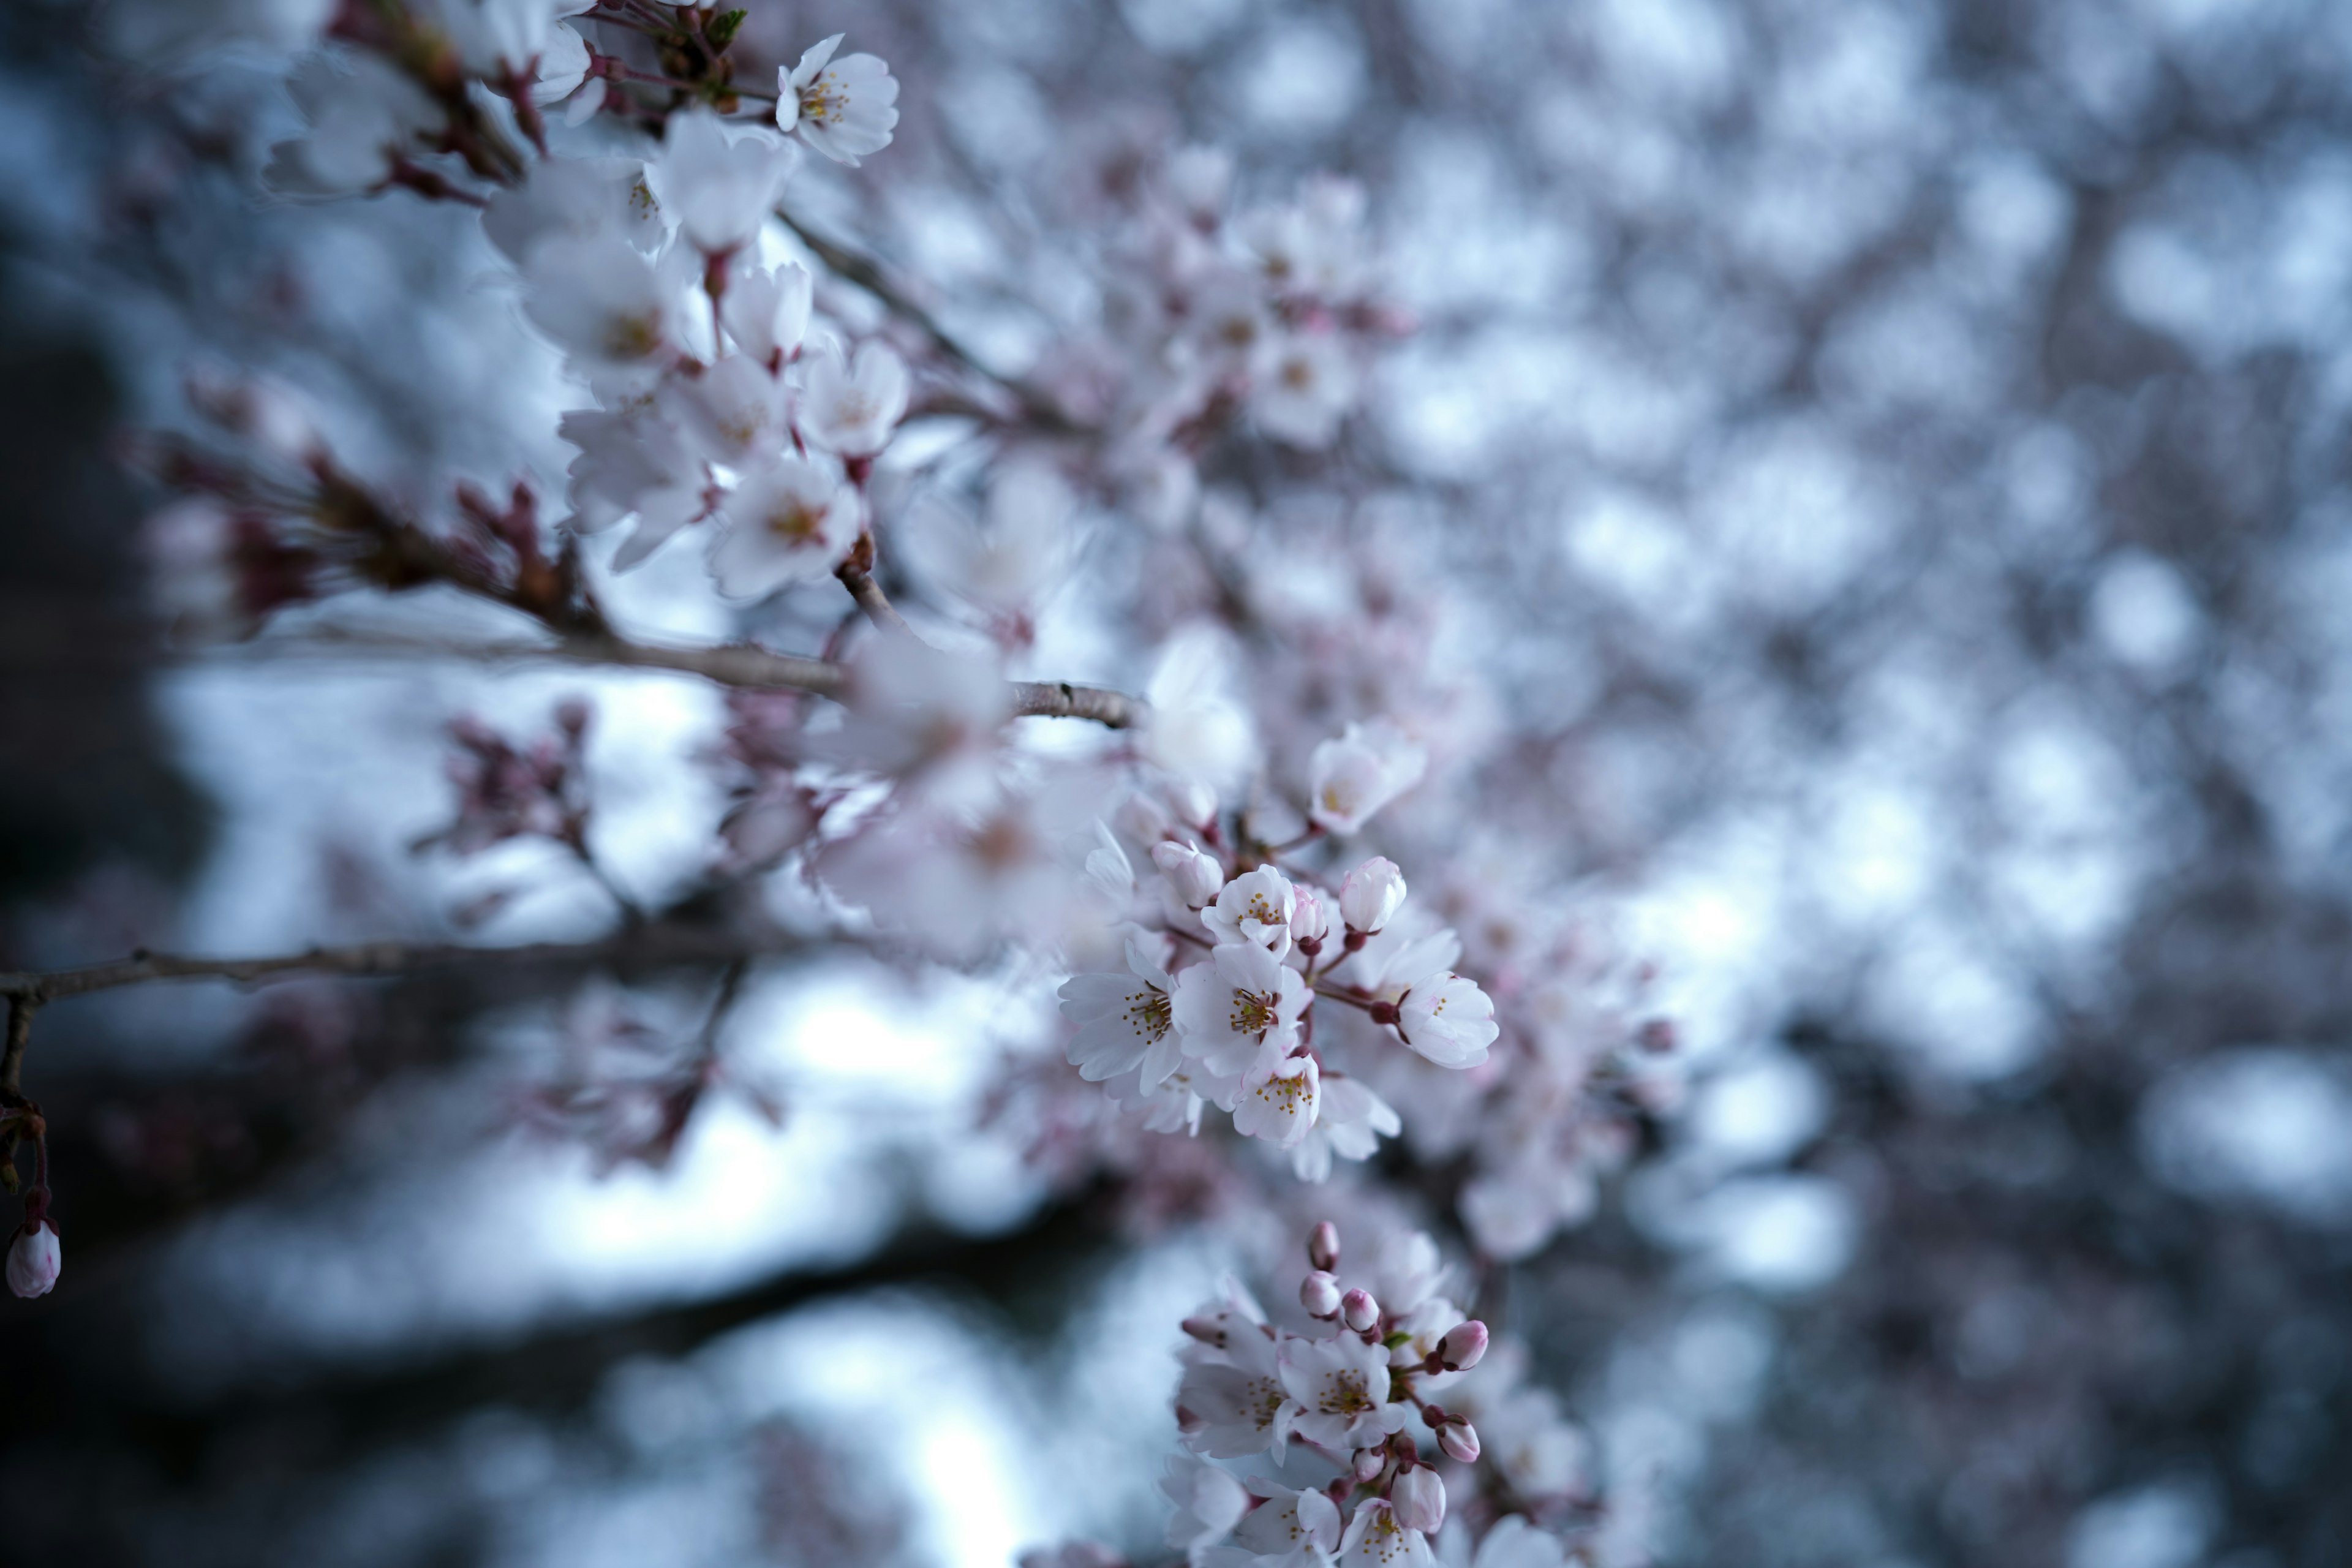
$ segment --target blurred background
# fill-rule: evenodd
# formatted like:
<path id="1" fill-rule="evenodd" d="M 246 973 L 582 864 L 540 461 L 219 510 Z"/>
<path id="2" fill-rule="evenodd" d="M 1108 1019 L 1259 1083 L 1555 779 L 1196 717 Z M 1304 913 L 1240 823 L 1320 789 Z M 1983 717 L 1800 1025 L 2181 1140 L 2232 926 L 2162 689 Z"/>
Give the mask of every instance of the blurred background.
<path id="1" fill-rule="evenodd" d="M 1591 1221 L 1509 1272 L 1511 1319 L 1668 1563 L 2331 1568 L 2352 1558 L 2352 9 L 2323 0 L 1011 0 L 992 5 L 759 3 L 740 48 L 773 61 L 840 27 L 907 83 L 898 143 L 858 175 L 808 185 L 814 210 L 936 288 L 943 319 L 1003 365 L 1037 360 L 1103 263 L 1097 218 L 1134 148 L 1209 141 L 1236 153 L 1244 194 L 1284 194 L 1317 168 L 1364 181 L 1391 292 L 1419 317 L 1346 434 L 1339 484 L 1272 486 L 1270 510 L 1391 504 L 1441 544 L 1483 611 L 1454 655 L 1493 694 L 1497 738 L 1483 766 L 1574 847 L 1560 892 L 1604 901 L 1624 946 L 1654 961 L 1693 1068 L 1689 1101 Z M 145 988 L 47 1009 L 26 1082 L 49 1113 L 68 1267 L 54 1297 L 0 1304 L 0 1562 L 110 1564 L 1006 1563 L 1023 1547 L 1087 1534 L 1157 1562 L 1176 1321 L 1236 1260 L 1213 1210 L 1150 1214 L 1034 1165 L 990 1106 L 1005 1057 L 1049 1036 L 1032 975 L 908 973 L 820 952 L 758 969 L 724 1020 L 730 1074 L 661 1161 L 605 1158 L 558 1092 L 572 1050 L 694 1030 L 715 1005 L 711 975 L 473 970 L 396 984 Z M 554 854 L 414 855 L 451 810 L 440 732 L 461 711 L 524 729 L 565 694 L 593 696 L 601 848 L 618 880 L 653 896 L 709 837 L 718 697 L 669 678 L 160 651 L 134 539 L 153 501 L 112 460 L 121 430 L 173 419 L 190 363 L 254 364 L 311 390 L 362 464 L 415 484 L 562 472 L 557 361 L 522 325 L 468 215 L 403 196 L 310 207 L 262 194 L 267 144 L 299 125 L 280 84 L 299 4 L 13 2 L 0 16 L 0 969 L 97 962 L 142 944 L 229 953 L 457 930 L 448 911 L 478 902 L 484 941 L 553 940 L 599 930 L 604 895 Z M 723 635 L 690 556 L 629 578 L 630 613 L 681 637 Z"/>

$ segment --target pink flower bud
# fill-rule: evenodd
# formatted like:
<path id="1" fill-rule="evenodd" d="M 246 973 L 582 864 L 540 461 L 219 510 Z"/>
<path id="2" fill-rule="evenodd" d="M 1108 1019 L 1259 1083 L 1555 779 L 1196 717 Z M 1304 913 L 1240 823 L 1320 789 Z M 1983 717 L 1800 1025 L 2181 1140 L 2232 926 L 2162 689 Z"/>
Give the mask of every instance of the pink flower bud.
<path id="1" fill-rule="evenodd" d="M 1352 1479 L 1359 1483 L 1370 1483 L 1388 1464 L 1388 1451 L 1384 1447 L 1363 1449 L 1358 1453 L 1351 1473 Z"/>
<path id="2" fill-rule="evenodd" d="M 1337 1279 L 1331 1273 L 1319 1269 L 1306 1276 L 1300 1289 L 1300 1301 L 1308 1313 L 1318 1320 L 1328 1320 L 1337 1316 L 1340 1310 L 1342 1297 Z"/>
<path id="3" fill-rule="evenodd" d="M 1295 942 L 1302 945 L 1311 942 L 1318 943 L 1328 931 L 1328 914 L 1323 897 L 1310 888 L 1301 884 L 1295 889 L 1295 906 L 1289 922 L 1291 934 Z"/>
<path id="4" fill-rule="evenodd" d="M 37 1298 L 50 1292 L 61 1272 L 61 1245 L 56 1229 L 43 1219 L 20 1229 L 10 1250 L 5 1268 L 9 1288 L 18 1298 Z"/>
<path id="5" fill-rule="evenodd" d="M 1436 1532 L 1444 1524 L 1446 1510 L 1446 1491 L 1435 1470 L 1422 1465 L 1400 1474 L 1392 1486 L 1391 1499 L 1398 1521 L 1406 1527 L 1428 1534 Z"/>
<path id="6" fill-rule="evenodd" d="M 1404 900 L 1407 888 L 1400 868 L 1387 858 L 1375 857 L 1349 873 L 1343 883 L 1339 901 L 1342 917 L 1350 932 L 1378 933 L 1395 915 Z"/>
<path id="7" fill-rule="evenodd" d="M 1358 1288 L 1348 1290 L 1340 1300 L 1339 1310 L 1342 1320 L 1349 1329 L 1359 1332 L 1371 1331 L 1380 1321 L 1381 1311 L 1376 1300 L 1369 1291 Z"/>
<path id="8" fill-rule="evenodd" d="M 1340 1242 L 1336 1227 L 1329 1220 L 1319 1222 L 1311 1232 L 1307 1243 L 1307 1257 L 1312 1268 L 1326 1272 L 1336 1270 L 1340 1258 Z"/>
<path id="9" fill-rule="evenodd" d="M 1478 1459 L 1481 1450 L 1478 1436 L 1474 1426 L 1465 1420 L 1443 1426 L 1437 1434 L 1438 1446 L 1450 1457 L 1465 1464 L 1474 1463 Z"/>
<path id="10" fill-rule="evenodd" d="M 1442 1340 L 1438 1351 L 1439 1359 L 1447 1371 L 1465 1370 L 1476 1365 L 1485 1354 L 1489 1343 L 1489 1332 L 1481 1321 L 1469 1320 L 1448 1331 Z"/>
<path id="11" fill-rule="evenodd" d="M 1190 846 L 1165 839 L 1152 847 L 1152 858 L 1186 906 L 1198 910 L 1213 900 L 1225 882 L 1222 867 L 1216 859 Z"/>

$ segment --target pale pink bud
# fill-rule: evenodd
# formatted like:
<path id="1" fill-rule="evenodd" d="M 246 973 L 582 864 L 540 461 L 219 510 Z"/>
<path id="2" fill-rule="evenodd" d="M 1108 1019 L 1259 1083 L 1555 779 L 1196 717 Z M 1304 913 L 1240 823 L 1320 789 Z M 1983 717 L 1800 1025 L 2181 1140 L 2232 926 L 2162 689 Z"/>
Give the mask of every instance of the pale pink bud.
<path id="1" fill-rule="evenodd" d="M 1489 1332 L 1481 1321 L 1471 1320 L 1459 1324 L 1446 1332 L 1440 1343 L 1438 1353 L 1442 1364 L 1447 1371 L 1460 1371 L 1475 1367 L 1485 1354 L 1489 1343 Z"/>
<path id="2" fill-rule="evenodd" d="M 1215 858 L 1190 846 L 1165 839 L 1152 847 L 1153 860 L 1188 907 L 1198 910 L 1213 900 L 1225 883 L 1222 867 Z"/>
<path id="3" fill-rule="evenodd" d="M 1369 1483 L 1378 1476 L 1388 1463 L 1388 1452 L 1384 1447 L 1361 1450 L 1357 1456 L 1351 1474 L 1352 1479 L 1359 1483 Z"/>
<path id="4" fill-rule="evenodd" d="M 1300 1289 L 1300 1300 L 1309 1315 L 1320 1320 L 1329 1320 L 1340 1311 L 1341 1293 L 1336 1278 L 1328 1271 L 1317 1270 L 1306 1276 Z"/>
<path id="5" fill-rule="evenodd" d="M 1303 946 L 1311 942 L 1319 944 L 1328 929 L 1328 913 L 1322 896 L 1302 883 L 1295 889 L 1295 907 L 1289 921 L 1290 931 L 1294 941 Z"/>
<path id="6" fill-rule="evenodd" d="M 1307 1256 L 1312 1268 L 1327 1272 L 1337 1269 L 1340 1256 L 1339 1237 L 1334 1224 L 1328 1220 L 1318 1223 L 1311 1232 L 1307 1243 Z"/>
<path id="7" fill-rule="evenodd" d="M 18 1298 L 37 1298 L 50 1292 L 61 1273 L 61 1247 L 58 1232 L 44 1219 L 19 1230 L 6 1260 L 5 1272 L 9 1288 Z"/>
<path id="8" fill-rule="evenodd" d="M 1406 898 L 1406 885 L 1400 868 L 1385 858 L 1376 857 L 1351 871 L 1344 881 L 1339 900 L 1342 917 L 1349 931 L 1370 934 L 1379 932 L 1394 916 Z"/>
<path id="9" fill-rule="evenodd" d="M 1438 1445 L 1447 1456 L 1464 1463 L 1475 1463 L 1480 1456 L 1480 1443 L 1474 1426 L 1465 1421 L 1444 1425 L 1437 1433 Z"/>
<path id="10" fill-rule="evenodd" d="M 1339 1308 L 1342 1320 L 1349 1329 L 1360 1332 L 1369 1331 L 1379 1323 L 1381 1313 L 1377 1300 L 1368 1290 L 1358 1288 L 1348 1290 L 1340 1300 Z"/>
<path id="11" fill-rule="evenodd" d="M 1184 825 L 1197 829 L 1204 827 L 1213 821 L 1217 811 L 1217 795 L 1213 788 L 1195 780 L 1186 780 L 1171 786 L 1170 801 Z"/>
<path id="12" fill-rule="evenodd" d="M 1398 1521 L 1408 1528 L 1432 1535 L 1443 1527 L 1446 1510 L 1446 1491 L 1435 1470 L 1423 1466 L 1402 1472 L 1392 1485 L 1391 1499 Z"/>

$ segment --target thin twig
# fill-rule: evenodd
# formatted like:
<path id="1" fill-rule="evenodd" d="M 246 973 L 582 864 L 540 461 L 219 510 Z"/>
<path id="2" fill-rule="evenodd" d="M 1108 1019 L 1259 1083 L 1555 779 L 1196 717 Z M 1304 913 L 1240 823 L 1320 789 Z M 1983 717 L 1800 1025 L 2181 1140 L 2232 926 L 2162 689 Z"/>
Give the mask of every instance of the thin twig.
<path id="1" fill-rule="evenodd" d="M 912 628 L 886 595 L 870 570 L 857 563 L 855 557 L 837 570 L 836 574 L 867 618 L 878 628 L 894 635 L 913 636 Z"/>
<path id="2" fill-rule="evenodd" d="M 21 1091 L 21 1067 L 38 999 L 29 995 L 9 994 L 5 1048 L 0 1047 L 0 1105 L 21 1106 L 24 1102 Z M 0 1149 L 0 1158 L 5 1156 L 5 1149 Z"/>
<path id="3" fill-rule="evenodd" d="M 228 958 L 138 952 L 120 961 L 83 968 L 45 972 L 0 973 L 0 996 L 10 998 L 12 1019 L 21 1017 L 28 1029 L 32 1006 L 130 985 L 169 981 L 225 981 L 245 985 L 302 975 L 361 978 L 397 976 L 429 969 L 473 965 L 635 962 L 650 963 L 739 961 L 750 954 L 785 954 L 810 946 L 809 940 L 784 933 L 753 934 L 698 927 L 653 924 L 582 943 L 555 942 L 507 946 L 381 942 L 257 957 Z M 22 1044 L 16 1042 L 0 1070 L 12 1070 Z"/>

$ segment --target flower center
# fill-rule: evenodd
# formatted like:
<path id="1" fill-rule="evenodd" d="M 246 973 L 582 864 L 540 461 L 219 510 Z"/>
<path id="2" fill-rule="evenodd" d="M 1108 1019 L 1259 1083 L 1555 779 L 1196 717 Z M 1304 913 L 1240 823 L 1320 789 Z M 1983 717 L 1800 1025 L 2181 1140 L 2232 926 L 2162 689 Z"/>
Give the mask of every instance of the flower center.
<path id="1" fill-rule="evenodd" d="M 828 125 L 845 112 L 849 103 L 848 96 L 842 90 L 840 80 L 835 73 L 828 71 L 822 74 L 801 93 L 800 110 L 802 116 L 823 125 Z"/>
<path id="2" fill-rule="evenodd" d="M 1350 1416 L 1372 1410 L 1375 1405 L 1370 1397 L 1362 1373 L 1350 1371 L 1336 1374 L 1327 1382 L 1318 1407 L 1321 1414 Z"/>
<path id="3" fill-rule="evenodd" d="M 1133 999 L 1126 1014 L 1131 1026 L 1139 1036 L 1154 1044 L 1164 1037 L 1171 1026 L 1171 1011 L 1170 997 L 1155 989 L 1148 987 Z"/>
<path id="4" fill-rule="evenodd" d="M 824 511 L 799 501 L 793 501 L 769 513 L 765 521 L 766 528 L 793 549 L 805 548 L 818 542 L 824 519 Z"/>
<path id="5" fill-rule="evenodd" d="M 1273 996 L 1237 990 L 1233 993 L 1234 1010 L 1229 1020 L 1229 1026 L 1234 1034 L 1259 1034 L 1273 1026 L 1276 1017 L 1276 1002 Z"/>

